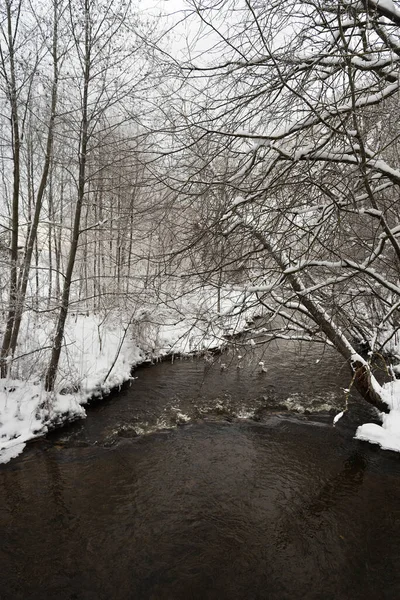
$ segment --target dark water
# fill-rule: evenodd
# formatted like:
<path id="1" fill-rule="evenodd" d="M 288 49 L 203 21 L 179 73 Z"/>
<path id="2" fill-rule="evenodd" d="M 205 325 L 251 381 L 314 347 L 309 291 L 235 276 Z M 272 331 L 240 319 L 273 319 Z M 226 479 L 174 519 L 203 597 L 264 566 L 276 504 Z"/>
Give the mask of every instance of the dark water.
<path id="1" fill-rule="evenodd" d="M 264 356 L 223 356 L 216 365 L 201 361 L 183 361 L 141 369 L 133 385 L 90 409 L 88 418 L 33 444 L 18 458 L 0 468 L 0 594 L 1 600 L 58 599 L 200 599 L 400 599 L 400 456 L 352 439 L 356 422 L 369 414 L 357 398 L 351 399 L 349 414 L 333 429 L 331 413 L 343 407 L 342 389 L 348 382 L 340 361 L 331 352 L 320 358 L 318 348 L 302 354 L 277 347 Z M 268 373 L 262 373 L 258 361 L 263 360 Z"/>

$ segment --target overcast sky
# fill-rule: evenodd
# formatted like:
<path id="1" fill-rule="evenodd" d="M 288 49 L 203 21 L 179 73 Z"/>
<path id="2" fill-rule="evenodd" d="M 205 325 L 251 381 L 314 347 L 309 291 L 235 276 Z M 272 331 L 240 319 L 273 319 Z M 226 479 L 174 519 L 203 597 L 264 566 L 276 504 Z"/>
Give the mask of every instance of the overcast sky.
<path id="1" fill-rule="evenodd" d="M 168 38 L 164 40 L 164 44 L 175 58 L 183 59 L 189 56 L 192 60 L 203 56 L 202 60 L 206 57 L 206 53 L 217 40 L 217 36 L 212 34 L 201 25 L 198 17 L 194 14 L 189 4 L 183 0 L 155 0 L 151 3 L 146 0 L 147 8 L 144 3 L 141 8 L 153 16 L 162 13 L 169 16 L 165 18 L 165 24 L 169 31 Z"/>

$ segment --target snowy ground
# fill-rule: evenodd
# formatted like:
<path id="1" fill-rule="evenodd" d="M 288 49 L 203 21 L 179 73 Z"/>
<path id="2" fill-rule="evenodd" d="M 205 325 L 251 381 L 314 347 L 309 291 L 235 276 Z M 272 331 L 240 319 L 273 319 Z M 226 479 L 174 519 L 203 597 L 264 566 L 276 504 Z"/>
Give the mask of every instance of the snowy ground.
<path id="1" fill-rule="evenodd" d="M 355 438 L 378 444 L 384 449 L 400 452 L 400 380 L 396 380 L 388 383 L 383 386 L 383 397 L 390 409 L 390 414 L 381 413 L 382 425 L 370 423 L 358 427 Z"/>
<path id="2" fill-rule="evenodd" d="M 136 309 L 129 315 L 120 311 L 111 312 L 107 316 L 97 315 L 70 314 L 66 325 L 65 339 L 55 392 L 50 394 L 44 391 L 43 381 L 50 350 L 50 342 L 53 325 L 52 321 L 41 319 L 29 313 L 25 315 L 17 353 L 19 357 L 13 366 L 13 377 L 0 381 L 0 462 L 6 462 L 21 453 L 28 440 L 46 433 L 48 429 L 64 422 L 86 416 L 84 406 L 92 396 L 102 396 L 130 379 L 133 367 L 146 360 L 154 360 L 168 354 L 187 353 L 219 347 L 224 341 L 224 333 L 236 333 L 244 328 L 247 318 L 251 318 L 251 312 L 235 316 L 235 305 L 238 300 L 238 294 L 226 289 L 220 300 L 220 311 L 231 316 L 224 320 L 225 326 L 223 330 L 217 310 L 216 290 L 204 289 L 196 293 L 183 295 L 169 306 L 152 304 Z"/>
<path id="3" fill-rule="evenodd" d="M 149 302 L 131 312 L 118 310 L 104 315 L 71 314 L 68 320 L 55 393 L 46 393 L 42 384 L 49 356 L 53 322 L 30 314 L 25 315 L 17 354 L 19 358 L 13 366 L 12 377 L 0 381 L 0 462 L 6 462 L 21 453 L 28 440 L 44 434 L 51 428 L 65 422 L 86 416 L 84 406 L 91 397 L 105 395 L 131 378 L 132 368 L 146 360 L 155 360 L 168 354 L 189 353 L 218 347 L 226 341 L 225 335 L 242 331 L 255 312 L 250 309 L 245 313 L 235 308 L 241 304 L 239 293 L 225 289 L 218 306 L 215 290 L 209 288 L 193 293 L 183 294 L 169 304 Z M 364 424 L 357 429 L 356 438 L 378 444 L 384 449 L 400 451 L 400 380 L 383 385 L 383 396 L 391 411 L 382 415 L 382 425 Z M 335 418 L 335 424 L 340 418 L 341 414 Z"/>
<path id="4" fill-rule="evenodd" d="M 69 319 L 66 332 L 66 345 L 63 350 L 61 360 L 60 375 L 57 382 L 57 392 L 50 394 L 44 391 L 42 374 L 47 352 L 41 352 L 36 363 L 36 374 L 31 363 L 29 370 L 29 380 L 13 379 L 0 380 L 0 462 L 4 462 L 17 455 L 23 450 L 26 441 L 46 432 L 49 428 L 68 420 L 85 417 L 83 405 L 94 395 L 105 393 L 129 379 L 132 366 L 144 360 L 144 353 L 127 337 L 122 341 L 124 331 L 122 323 L 119 327 L 101 326 L 101 317 L 80 315 Z M 114 362 L 112 370 L 108 373 Z"/>

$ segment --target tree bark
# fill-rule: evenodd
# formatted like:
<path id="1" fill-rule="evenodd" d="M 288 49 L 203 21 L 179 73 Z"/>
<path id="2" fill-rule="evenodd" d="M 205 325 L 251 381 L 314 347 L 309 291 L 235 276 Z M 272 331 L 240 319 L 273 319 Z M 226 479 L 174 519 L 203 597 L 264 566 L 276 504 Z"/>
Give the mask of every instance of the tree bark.
<path id="1" fill-rule="evenodd" d="M 71 239 L 70 249 L 62 293 L 60 310 L 57 323 L 55 336 L 52 348 L 51 356 L 45 379 L 45 388 L 48 392 L 53 391 L 58 368 L 64 334 L 65 325 L 68 312 L 72 278 L 78 246 L 80 231 L 81 214 L 85 192 L 88 139 L 88 103 L 91 61 L 90 56 L 91 49 L 90 46 L 90 13 L 89 0 L 85 0 L 85 45 L 83 81 L 82 114 L 80 129 L 79 158 L 79 168 L 77 197 Z"/>
<path id="2" fill-rule="evenodd" d="M 304 293 L 306 289 L 298 275 L 293 273 L 285 273 L 289 266 L 279 252 L 273 248 L 264 235 L 250 227 L 251 232 L 277 264 L 296 295 L 300 303 L 305 307 L 313 321 L 322 331 L 335 348 L 345 359 L 348 363 L 353 375 L 354 386 L 364 399 L 382 412 L 389 412 L 389 407 L 383 400 L 380 395 L 378 390 L 380 386 L 375 379 L 368 364 L 364 363 L 358 355 L 339 327 L 319 305 L 317 301 Z"/>
<path id="3" fill-rule="evenodd" d="M 3 378 L 7 376 L 8 370 L 7 358 L 9 354 L 9 349 L 18 301 L 17 279 L 18 259 L 19 208 L 20 170 L 20 148 L 21 142 L 20 135 L 16 81 L 15 64 L 15 33 L 12 28 L 11 1 L 6 1 L 7 23 L 7 42 L 9 54 L 10 66 L 9 80 L 7 82 L 7 89 L 11 111 L 12 137 L 13 165 L 13 190 L 12 201 L 10 263 L 9 306 L 5 332 L 0 355 L 0 376 Z M 6 72 L 3 54 L 1 52 L 1 59 L 3 64 L 4 72 Z"/>

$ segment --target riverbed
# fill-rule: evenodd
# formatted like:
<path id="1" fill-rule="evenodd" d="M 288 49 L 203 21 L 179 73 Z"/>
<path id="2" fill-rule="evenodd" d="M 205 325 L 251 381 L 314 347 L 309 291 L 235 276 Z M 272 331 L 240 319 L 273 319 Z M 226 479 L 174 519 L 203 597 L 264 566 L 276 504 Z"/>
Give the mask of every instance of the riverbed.
<path id="1" fill-rule="evenodd" d="M 400 598 L 400 457 L 353 438 L 357 423 L 374 418 L 374 412 L 355 395 L 349 397 L 349 410 L 334 428 L 333 415 L 344 407 L 344 389 L 349 384 L 347 368 L 334 352 L 320 347 L 276 344 L 266 351 L 237 348 L 217 358 L 193 359 L 150 365 L 136 371 L 137 380 L 88 409 L 88 417 L 29 445 L 25 453 L 0 468 L 0 596 L 1 600 L 83 599 L 181 600 L 192 599 L 313 599 Z"/>

